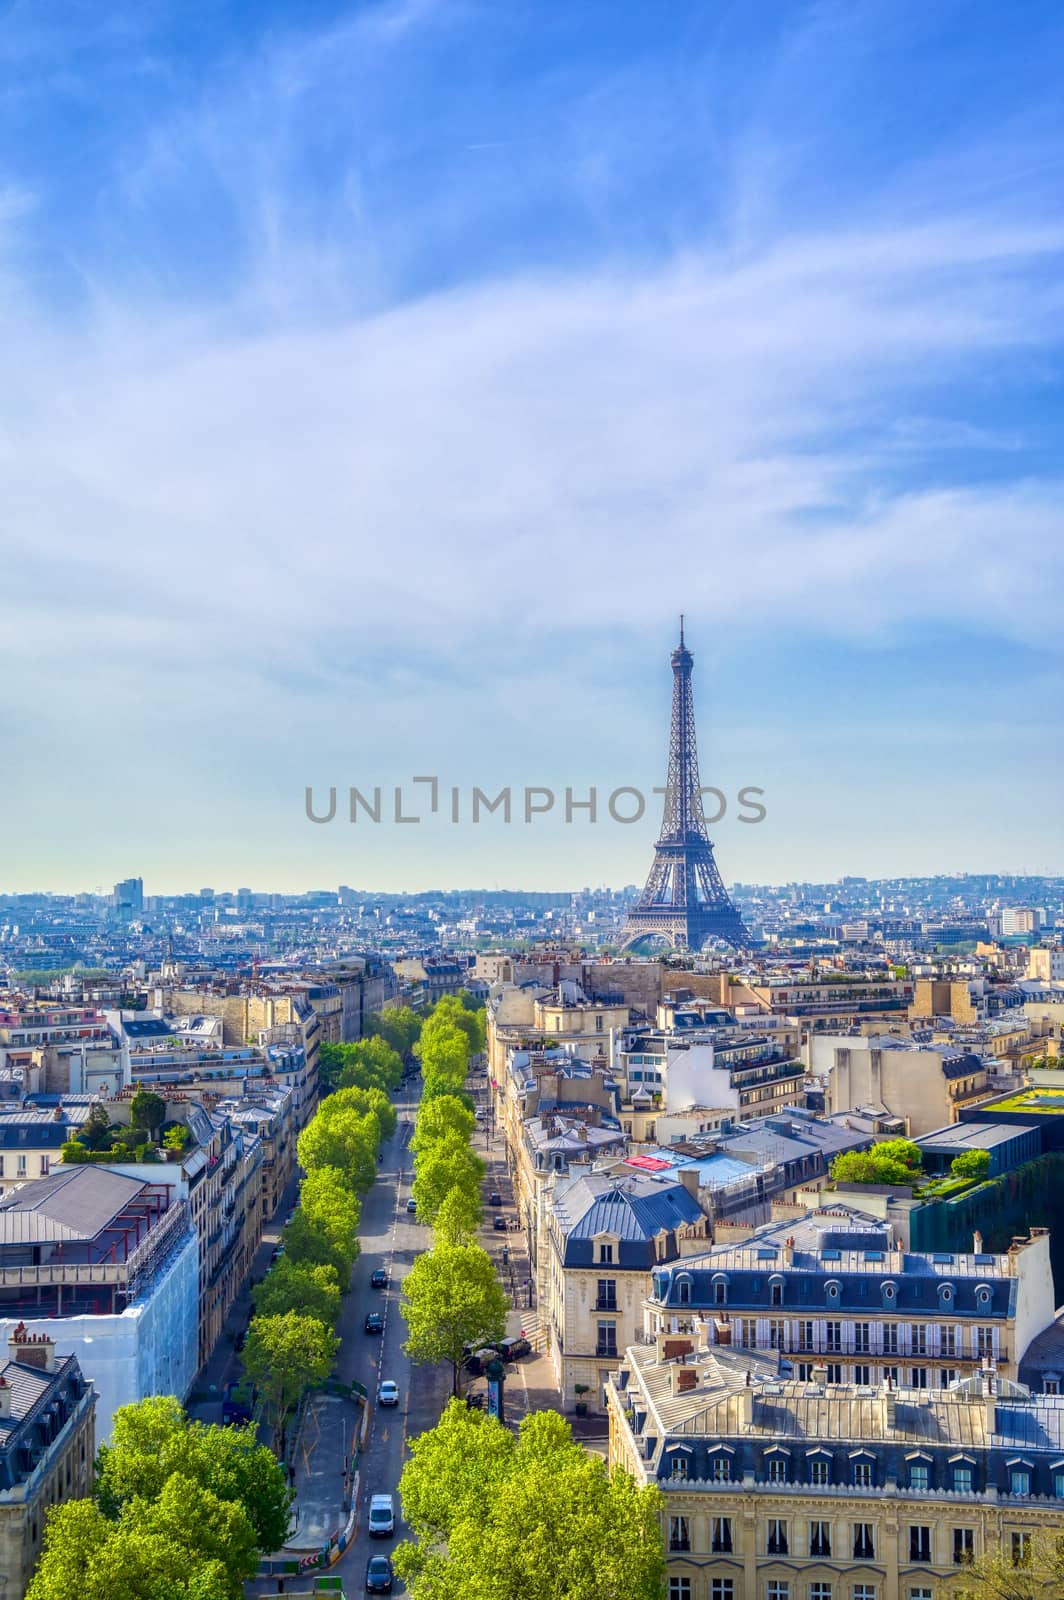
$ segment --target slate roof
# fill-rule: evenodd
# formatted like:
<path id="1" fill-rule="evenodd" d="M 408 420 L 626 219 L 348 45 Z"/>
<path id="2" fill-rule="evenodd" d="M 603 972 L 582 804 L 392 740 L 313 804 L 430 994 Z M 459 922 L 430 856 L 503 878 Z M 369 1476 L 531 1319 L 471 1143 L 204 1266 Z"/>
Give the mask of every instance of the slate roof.
<path id="1" fill-rule="evenodd" d="M 655 1237 L 663 1230 L 671 1232 L 682 1226 L 700 1221 L 704 1217 L 696 1199 L 683 1185 L 669 1178 L 663 1181 L 651 1176 L 630 1176 L 618 1182 L 603 1174 L 588 1174 L 554 1194 L 554 1211 L 563 1240 L 563 1261 L 566 1266 L 590 1266 L 594 1264 L 593 1239 L 607 1232 L 619 1241 L 616 1266 L 645 1272 L 655 1261 Z"/>
<path id="2" fill-rule="evenodd" d="M 1021 1385 L 998 1380 L 993 1399 L 983 1394 L 981 1375 L 942 1391 L 895 1390 L 893 1419 L 889 1417 L 884 1390 L 848 1385 L 818 1385 L 779 1379 L 768 1356 L 749 1351 L 708 1351 L 684 1363 L 658 1361 L 654 1348 L 634 1345 L 627 1350 L 618 1385 L 634 1413 L 634 1433 L 646 1446 L 649 1473 L 667 1479 L 677 1448 L 687 1456 L 687 1478 L 710 1489 L 711 1460 L 723 1452 L 732 1458 L 731 1487 L 751 1471 L 756 1483 L 768 1480 L 767 1454 L 782 1449 L 788 1456 L 788 1480 L 796 1493 L 807 1487 L 822 1495 L 826 1486 L 810 1482 L 807 1462 L 813 1454 L 832 1458 L 829 1485 L 850 1495 L 861 1494 L 850 1471 L 855 1457 L 865 1456 L 874 1462 L 872 1492 L 890 1476 L 904 1488 L 911 1455 L 920 1451 L 932 1465 L 932 1488 L 949 1490 L 958 1455 L 972 1468 L 974 1493 L 990 1488 L 1011 1498 L 1009 1470 L 1020 1458 L 1033 1469 L 1031 1489 L 1036 1497 L 1054 1494 L 1053 1472 L 1064 1463 L 1064 1396 L 1032 1396 Z M 694 1387 L 678 1391 L 675 1374 L 681 1365 L 696 1374 Z M 745 1397 L 746 1371 L 750 1373 L 752 1394 Z"/>
<path id="3" fill-rule="evenodd" d="M 103 1166 L 84 1165 L 67 1168 L 46 1177 L 28 1182 L 0 1201 L 0 1248 L 6 1245 L 91 1240 L 106 1229 L 145 1186 L 142 1181 L 110 1170 Z"/>
<path id="4" fill-rule="evenodd" d="M 784 1279 L 784 1305 L 797 1314 L 901 1314 L 910 1309 L 925 1315 L 948 1309 L 938 1291 L 947 1284 L 954 1290 L 947 1306 L 951 1315 L 1002 1318 L 1015 1314 L 1019 1280 L 1010 1274 L 1007 1256 L 962 1253 L 917 1253 L 892 1248 L 890 1229 L 876 1219 L 842 1205 L 832 1208 L 836 1215 L 813 1213 L 807 1218 L 763 1226 L 739 1244 L 720 1245 L 655 1272 L 655 1299 L 667 1305 L 712 1309 L 717 1307 L 715 1279 L 726 1278 L 728 1311 L 772 1309 L 771 1280 Z M 690 1281 L 689 1299 L 680 1300 L 676 1280 L 681 1275 Z M 828 1300 L 828 1282 L 840 1285 L 837 1299 Z M 794 1240 L 790 1266 L 784 1254 L 788 1240 Z M 889 1302 L 882 1292 L 889 1283 L 895 1292 Z"/>

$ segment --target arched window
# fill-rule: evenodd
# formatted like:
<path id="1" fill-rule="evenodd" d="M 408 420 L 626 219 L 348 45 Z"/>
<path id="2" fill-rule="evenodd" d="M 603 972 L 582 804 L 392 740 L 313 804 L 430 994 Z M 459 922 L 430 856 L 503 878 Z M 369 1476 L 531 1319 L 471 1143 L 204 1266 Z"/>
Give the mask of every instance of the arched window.
<path id="1" fill-rule="evenodd" d="M 691 1304 L 691 1280 L 688 1275 L 684 1274 L 679 1276 L 675 1279 L 676 1293 L 676 1304 L 686 1306 Z"/>
<path id="2" fill-rule="evenodd" d="M 712 1280 L 714 1304 L 720 1305 L 727 1303 L 727 1277 L 723 1274 L 715 1274 Z"/>

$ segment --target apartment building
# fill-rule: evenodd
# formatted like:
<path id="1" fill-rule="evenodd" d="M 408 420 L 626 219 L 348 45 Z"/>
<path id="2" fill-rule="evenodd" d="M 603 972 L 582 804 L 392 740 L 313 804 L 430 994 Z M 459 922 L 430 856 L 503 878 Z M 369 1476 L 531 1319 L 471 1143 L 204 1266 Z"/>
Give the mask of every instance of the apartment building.
<path id="1" fill-rule="evenodd" d="M 782 1377 L 773 1359 L 737 1352 L 703 1350 L 672 1358 L 660 1347 L 634 1345 L 605 1386 L 610 1425 L 609 1464 L 622 1466 L 641 1483 L 655 1483 L 664 1494 L 669 1600 L 944 1600 L 967 1564 L 985 1549 L 1001 1549 L 1021 1563 L 1036 1533 L 1064 1534 L 1064 1397 L 1034 1397 L 1019 1385 L 984 1369 L 946 1392 L 830 1384 L 820 1364 L 808 1382 Z"/>
<path id="2" fill-rule="evenodd" d="M 0 1003 L 0 1068 L 20 1075 L 24 1094 L 106 1095 L 116 1092 L 130 1081 L 127 1051 L 102 1014 L 94 1007 L 18 998 Z"/>
<path id="3" fill-rule="evenodd" d="M 46 1177 L 62 1160 L 62 1145 L 78 1136 L 88 1118 L 94 1097 L 67 1097 L 57 1104 L 48 1107 L 31 1101 L 0 1113 L 0 1196 L 35 1178 Z"/>
<path id="4" fill-rule="evenodd" d="M 823 1081 L 826 1108 L 831 1115 L 854 1110 L 871 1111 L 900 1119 L 910 1138 L 922 1135 L 960 1119 L 963 1110 L 989 1098 L 993 1092 L 986 1063 L 977 1055 L 949 1044 L 918 1047 L 909 1040 L 885 1034 L 855 1037 L 820 1034 L 810 1044 L 810 1064 L 813 1075 Z"/>
<path id="5" fill-rule="evenodd" d="M 94 1480 L 96 1395 L 73 1354 L 57 1357 L 54 1340 L 43 1334 L 31 1334 L 21 1322 L 8 1337 L 6 1359 L 0 1361 L 0 1590 L 5 1600 L 22 1600 L 39 1557 L 48 1511 L 63 1501 L 90 1495 Z"/>
<path id="6" fill-rule="evenodd" d="M 642 1335 L 643 1308 L 653 1268 L 705 1248 L 710 1238 L 709 1222 L 699 1204 L 693 1182 L 637 1172 L 618 1166 L 608 1173 L 595 1171 L 555 1183 L 550 1190 L 547 1212 L 548 1259 L 544 1276 L 547 1289 L 543 1320 L 550 1332 L 550 1354 L 566 1408 L 582 1400 L 592 1412 L 603 1408 L 603 1386 L 620 1352 Z"/>
<path id="7" fill-rule="evenodd" d="M 829 1384 L 890 1384 L 917 1390 L 945 1390 L 991 1359 L 1006 1377 L 1014 1377 L 1028 1344 L 1054 1321 L 1055 1302 L 1047 1230 L 1035 1230 L 1003 1256 L 984 1253 L 977 1235 L 972 1253 L 919 1253 L 896 1248 L 891 1228 L 854 1208 L 839 1205 L 801 1220 L 769 1224 L 737 1244 L 721 1244 L 674 1267 L 655 1269 L 645 1308 L 645 1336 L 694 1339 L 704 1326 L 706 1344 L 778 1354 L 800 1380 L 808 1381 L 817 1362 L 825 1362 Z"/>
<path id="8" fill-rule="evenodd" d="M 189 1204 L 165 1184 L 98 1166 L 62 1167 L 46 1178 L 33 1180 L 0 1201 L 0 1336 L 8 1335 L 19 1324 L 73 1353 L 98 1392 L 97 1436 L 106 1442 L 116 1407 L 153 1394 L 187 1395 L 197 1372 L 199 1341 L 199 1247 Z"/>

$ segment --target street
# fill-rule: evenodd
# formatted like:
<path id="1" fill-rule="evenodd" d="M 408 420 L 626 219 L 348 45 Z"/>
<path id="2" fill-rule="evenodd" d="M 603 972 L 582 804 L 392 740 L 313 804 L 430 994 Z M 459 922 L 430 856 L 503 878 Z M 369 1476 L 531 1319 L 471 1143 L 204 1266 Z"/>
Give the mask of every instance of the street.
<path id="1" fill-rule="evenodd" d="M 362 1592 L 367 1562 L 373 1553 L 389 1554 L 406 1532 L 400 1516 L 399 1481 L 405 1457 L 405 1439 L 435 1425 L 450 1393 L 450 1369 L 414 1368 L 401 1349 L 406 1330 L 399 1309 L 400 1283 L 414 1261 L 431 1243 L 431 1232 L 406 1213 L 413 1167 L 409 1149 L 421 1080 L 405 1083 L 394 1102 L 399 1120 L 395 1134 L 384 1146 L 376 1184 L 363 1196 L 359 1233 L 361 1252 L 353 1270 L 351 1290 L 343 1297 L 338 1331 L 342 1341 L 336 1369 L 343 1382 L 357 1381 L 366 1386 L 371 1408 L 369 1434 L 361 1457 L 356 1535 L 332 1571 L 342 1576 L 347 1594 Z M 366 1527 L 369 1496 L 387 1491 L 395 1496 L 396 1528 L 395 1539 L 369 1539 Z M 400 1403 L 396 1408 L 379 1408 L 376 1393 L 381 1379 L 392 1379 L 399 1385 Z M 362 1328 L 367 1310 L 380 1311 L 386 1320 L 383 1335 L 367 1335 Z M 256 1580 L 247 1592 L 257 1595 L 278 1594 L 278 1580 Z M 380 1265 L 389 1272 L 389 1284 L 384 1290 L 370 1288 L 370 1275 Z M 334 1463 L 338 1481 L 343 1480 L 344 1461 Z M 290 1592 L 296 1581 L 289 1577 L 284 1584 Z M 403 1586 L 397 1579 L 395 1593 L 403 1593 Z"/>

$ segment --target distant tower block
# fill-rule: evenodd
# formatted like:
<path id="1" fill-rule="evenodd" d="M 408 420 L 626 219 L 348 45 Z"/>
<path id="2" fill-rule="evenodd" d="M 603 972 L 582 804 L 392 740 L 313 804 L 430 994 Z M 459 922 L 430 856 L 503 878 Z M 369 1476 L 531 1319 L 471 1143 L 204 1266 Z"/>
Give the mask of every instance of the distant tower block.
<path id="1" fill-rule="evenodd" d="M 646 887 L 628 915 L 621 937 L 622 950 L 652 936 L 667 940 L 677 950 L 699 951 L 714 936 L 737 948 L 750 948 L 755 944 L 723 885 L 707 830 L 701 801 L 691 680 L 694 657 L 685 646 L 682 616 L 679 646 L 672 652 L 671 663 L 674 676 L 668 774 L 662 827 Z"/>

